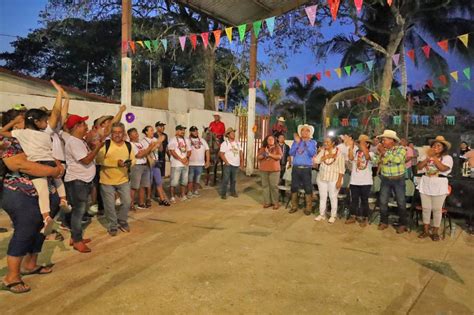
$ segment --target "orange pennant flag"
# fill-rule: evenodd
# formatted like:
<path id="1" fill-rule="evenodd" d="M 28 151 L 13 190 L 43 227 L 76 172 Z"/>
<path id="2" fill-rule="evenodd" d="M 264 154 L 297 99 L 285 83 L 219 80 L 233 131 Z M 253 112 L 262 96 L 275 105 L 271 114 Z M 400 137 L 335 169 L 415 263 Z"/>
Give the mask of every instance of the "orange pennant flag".
<path id="1" fill-rule="evenodd" d="M 468 38 L 469 34 L 464 34 L 459 36 L 456 38 L 460 39 L 465 46 L 466 47 L 468 47 Z"/>
<path id="2" fill-rule="evenodd" d="M 225 28 L 225 31 L 228 38 L 230 44 L 232 41 L 232 32 L 233 28 L 231 27 L 227 27 L 229 28 Z"/>
<path id="3" fill-rule="evenodd" d="M 195 49 L 197 44 L 197 35 L 195 34 L 193 34 L 189 36 L 193 49 Z"/>
<path id="4" fill-rule="evenodd" d="M 342 69 L 341 68 L 337 68 L 333 70 L 336 72 L 336 73 L 339 79 L 340 78 L 341 78 L 342 73 Z"/>
<path id="5" fill-rule="evenodd" d="M 136 46 L 134 41 L 129 41 L 129 44 L 132 51 L 134 54 L 136 51 Z"/>
<path id="6" fill-rule="evenodd" d="M 406 53 L 409 58 L 413 61 L 415 60 L 415 52 L 412 48 L 412 50 L 408 50 L 407 53 Z"/>
<path id="7" fill-rule="evenodd" d="M 215 47 L 218 47 L 219 46 L 221 34 L 222 30 L 217 30 L 213 31 L 213 32 L 215 40 Z"/>
<path id="8" fill-rule="evenodd" d="M 326 70 L 325 73 L 326 77 L 331 78 L 331 74 L 330 70 Z"/>
<path id="9" fill-rule="evenodd" d="M 441 41 L 437 43 L 439 46 L 440 47 L 446 52 L 448 52 L 448 40 L 445 40 Z"/>

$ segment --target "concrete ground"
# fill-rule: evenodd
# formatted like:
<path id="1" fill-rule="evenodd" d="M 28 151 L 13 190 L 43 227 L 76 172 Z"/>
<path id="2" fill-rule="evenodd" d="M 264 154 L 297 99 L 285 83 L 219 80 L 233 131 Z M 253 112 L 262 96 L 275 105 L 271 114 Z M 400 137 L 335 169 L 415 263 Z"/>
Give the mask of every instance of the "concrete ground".
<path id="1" fill-rule="evenodd" d="M 254 178 L 240 177 L 240 197 L 221 200 L 213 188 L 205 189 L 201 197 L 166 208 L 157 206 L 130 214 L 131 233 L 111 238 L 96 219 L 87 230 L 86 236 L 92 238 L 92 254 L 81 254 L 71 249 L 66 242 L 47 242 L 41 257 L 42 262 L 55 262 L 53 274 L 24 277 L 33 290 L 23 296 L 0 291 L 0 309 L 2 314 L 110 314 L 114 313 L 161 314 L 380 314 L 472 314 L 474 309 L 474 239 L 458 227 L 455 237 L 438 242 L 417 239 L 416 233 L 397 235 L 392 228 L 381 232 L 373 225 L 363 229 L 356 225 L 346 226 L 341 220 L 333 224 L 315 222 L 312 217 L 304 216 L 301 211 L 291 215 L 282 208 L 278 211 L 263 209 L 260 202 L 261 192 Z M 11 233 L 0 234 L 0 274 L 4 276 L 6 268 L 5 252 Z M 8 217 L 3 213 L 0 217 L 0 226 L 8 226 Z"/>

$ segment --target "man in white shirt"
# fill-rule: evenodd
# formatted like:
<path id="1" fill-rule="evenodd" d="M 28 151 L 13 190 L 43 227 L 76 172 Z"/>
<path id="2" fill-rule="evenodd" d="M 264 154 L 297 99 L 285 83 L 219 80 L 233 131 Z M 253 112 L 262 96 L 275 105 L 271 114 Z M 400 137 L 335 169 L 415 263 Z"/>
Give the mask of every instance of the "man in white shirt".
<path id="1" fill-rule="evenodd" d="M 188 190 L 187 197 L 190 198 L 199 196 L 199 191 L 198 191 L 200 180 L 201 175 L 204 168 L 208 168 L 210 165 L 210 153 L 208 143 L 203 139 L 199 137 L 198 129 L 195 125 L 190 128 L 190 135 L 189 139 L 191 150 L 191 154 L 189 158 Z"/>
<path id="2" fill-rule="evenodd" d="M 220 149 L 219 153 L 219 157 L 223 160 L 224 164 L 223 178 L 221 186 L 221 190 L 220 194 L 222 199 L 227 199 L 227 189 L 230 182 L 230 193 L 232 197 L 238 197 L 236 190 L 236 180 L 237 172 L 239 168 L 243 168 L 244 164 L 243 157 L 243 153 L 239 142 L 235 138 L 235 132 L 236 130 L 232 128 L 228 128 L 225 133 L 226 140 L 222 143 Z"/>
<path id="3" fill-rule="evenodd" d="M 182 201 L 188 200 L 185 194 L 186 187 L 188 183 L 189 159 L 191 152 L 191 146 L 188 139 L 184 138 L 186 127 L 179 125 L 175 127 L 176 133 L 175 137 L 169 139 L 168 147 L 168 151 L 170 155 L 171 172 L 170 185 L 171 202 L 176 203 L 175 190 L 179 188 L 180 192 L 179 198 L 180 197 Z"/>
<path id="4" fill-rule="evenodd" d="M 83 139 L 88 131 L 88 127 L 85 121 L 89 118 L 76 115 L 70 115 L 66 122 L 66 126 L 71 132 L 71 136 L 68 140 L 65 147 L 65 156 L 67 168 L 66 170 L 65 181 L 68 199 L 72 207 L 71 222 L 71 243 L 72 247 L 82 253 L 90 252 L 91 250 L 86 244 L 90 242 L 90 239 L 83 239 L 83 233 L 82 220 L 87 208 L 87 202 L 93 186 L 93 181 L 96 174 L 96 166 L 94 160 L 96 156 L 103 144 L 99 139 L 95 141 L 94 149 L 91 151 L 86 143 Z"/>

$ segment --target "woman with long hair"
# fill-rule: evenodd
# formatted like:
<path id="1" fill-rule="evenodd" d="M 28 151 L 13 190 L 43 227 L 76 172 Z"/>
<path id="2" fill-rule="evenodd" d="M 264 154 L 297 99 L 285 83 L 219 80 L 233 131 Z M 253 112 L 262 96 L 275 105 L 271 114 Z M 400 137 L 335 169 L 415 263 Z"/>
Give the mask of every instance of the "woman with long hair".
<path id="1" fill-rule="evenodd" d="M 278 186 L 280 171 L 280 160 L 282 157 L 282 152 L 273 135 L 268 135 L 263 141 L 261 147 L 258 152 L 259 167 L 262 183 L 263 190 L 264 208 L 268 208 L 272 206 L 275 211 L 280 207 L 279 203 Z"/>
<path id="2" fill-rule="evenodd" d="M 417 237 L 422 238 L 430 237 L 434 241 L 439 241 L 439 229 L 442 217 L 442 208 L 445 200 L 448 194 L 448 180 L 447 175 L 449 175 L 453 166 L 453 158 L 447 154 L 452 145 L 442 136 L 438 136 L 434 139 L 429 141 L 430 147 L 427 152 L 427 157 L 417 165 L 418 170 L 424 172 L 419 185 L 422 206 L 423 228 L 423 232 Z M 433 226 L 432 233 L 430 236 L 430 228 L 431 214 L 433 214 Z"/>

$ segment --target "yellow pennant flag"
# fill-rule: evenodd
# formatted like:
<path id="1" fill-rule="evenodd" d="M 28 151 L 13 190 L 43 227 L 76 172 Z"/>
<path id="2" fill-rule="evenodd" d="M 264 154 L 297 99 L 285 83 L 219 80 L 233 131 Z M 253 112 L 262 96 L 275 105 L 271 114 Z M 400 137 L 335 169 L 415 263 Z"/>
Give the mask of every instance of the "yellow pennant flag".
<path id="1" fill-rule="evenodd" d="M 145 48 L 143 41 L 136 41 L 137 44 L 138 42 L 139 46 L 140 44 L 142 48 Z"/>
<path id="2" fill-rule="evenodd" d="M 465 46 L 468 47 L 468 38 L 469 34 L 468 33 L 458 36 L 458 40 L 459 38 Z"/>
<path id="3" fill-rule="evenodd" d="M 233 28 L 231 27 L 227 27 L 229 28 L 225 28 L 225 31 L 228 38 L 229 42 L 232 42 L 232 32 Z"/>
<path id="4" fill-rule="evenodd" d="M 458 71 L 455 71 L 450 73 L 451 77 L 453 77 L 453 78 L 457 83 L 458 81 Z"/>
<path id="5" fill-rule="evenodd" d="M 325 123 L 326 127 L 329 127 L 330 125 L 330 118 L 328 117 L 325 118 Z"/>
<path id="6" fill-rule="evenodd" d="M 338 69 L 334 69 L 334 70 L 336 73 L 339 79 L 340 78 L 341 78 L 342 73 L 342 69 L 340 68 L 336 68 Z"/>
<path id="7" fill-rule="evenodd" d="M 266 88 L 266 80 L 262 80 L 262 85 L 265 90 Z"/>

